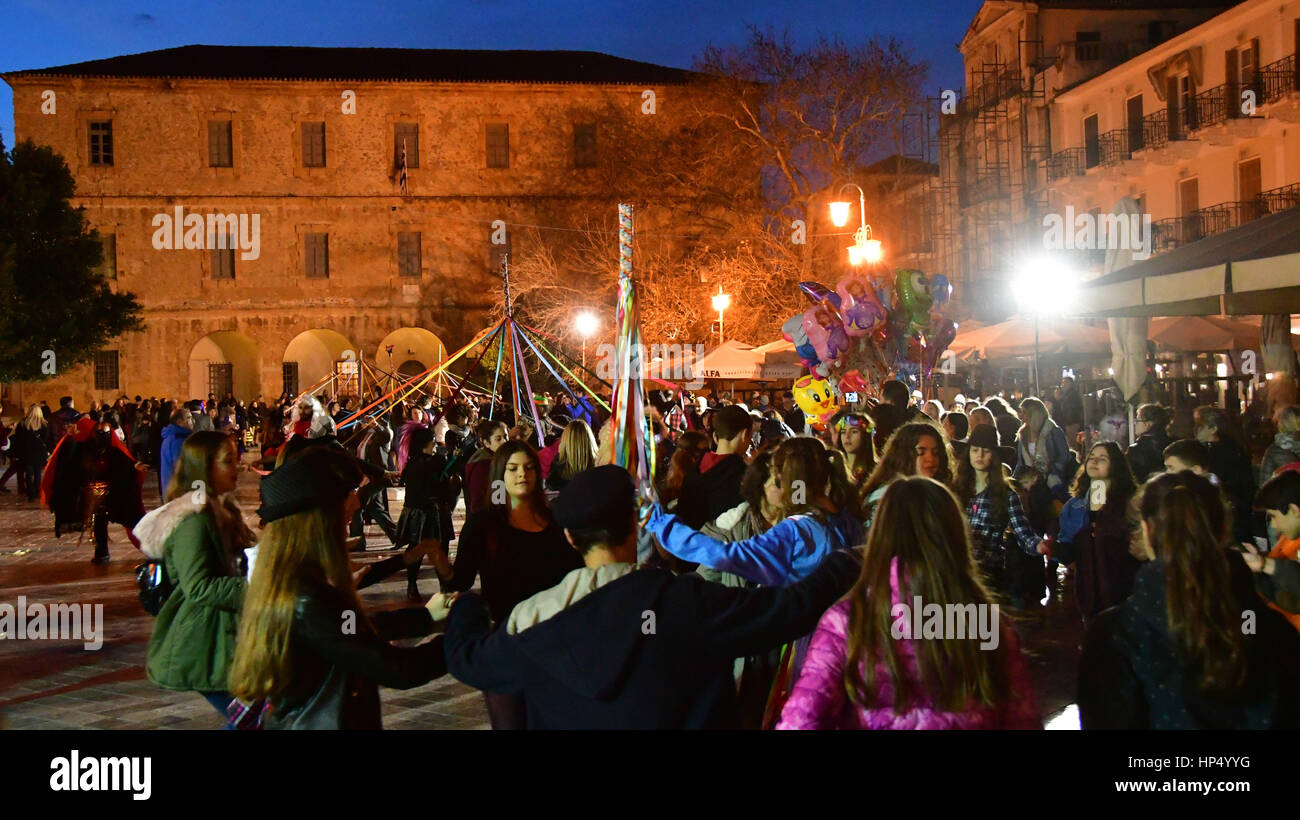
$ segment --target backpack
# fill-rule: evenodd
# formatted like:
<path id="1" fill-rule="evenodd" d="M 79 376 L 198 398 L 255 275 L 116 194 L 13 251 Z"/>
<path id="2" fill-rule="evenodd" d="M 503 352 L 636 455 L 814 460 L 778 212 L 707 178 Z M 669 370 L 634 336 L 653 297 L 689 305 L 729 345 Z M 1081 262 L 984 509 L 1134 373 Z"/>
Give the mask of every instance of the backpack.
<path id="1" fill-rule="evenodd" d="M 140 602 L 144 610 L 151 615 L 156 617 L 175 587 L 175 583 L 171 580 L 162 561 L 149 560 L 136 567 L 136 580 Z"/>

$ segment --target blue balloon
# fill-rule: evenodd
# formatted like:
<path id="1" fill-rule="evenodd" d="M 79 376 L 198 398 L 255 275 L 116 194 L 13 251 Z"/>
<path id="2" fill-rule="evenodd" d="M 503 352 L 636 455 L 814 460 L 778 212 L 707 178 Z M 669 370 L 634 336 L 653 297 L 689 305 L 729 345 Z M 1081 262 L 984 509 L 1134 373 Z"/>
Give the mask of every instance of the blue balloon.
<path id="1" fill-rule="evenodd" d="M 944 305 L 949 301 L 952 291 L 952 285 L 948 278 L 942 274 L 934 274 L 929 277 L 931 294 L 935 305 Z"/>

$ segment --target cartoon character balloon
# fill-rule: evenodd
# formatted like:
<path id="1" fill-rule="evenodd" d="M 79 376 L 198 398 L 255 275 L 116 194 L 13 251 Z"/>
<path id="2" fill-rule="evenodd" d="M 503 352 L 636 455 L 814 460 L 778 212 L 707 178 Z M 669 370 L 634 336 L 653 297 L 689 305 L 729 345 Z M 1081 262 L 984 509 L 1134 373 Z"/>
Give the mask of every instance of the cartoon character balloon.
<path id="1" fill-rule="evenodd" d="M 850 350 L 850 339 L 845 330 L 843 320 L 838 310 L 827 298 L 804 313 L 803 328 L 814 347 L 819 358 L 834 369 L 842 368 L 845 358 Z"/>
<path id="2" fill-rule="evenodd" d="M 837 285 L 837 291 L 841 299 L 840 309 L 845 331 L 850 337 L 859 337 L 868 335 L 887 321 L 888 316 L 887 311 L 870 285 L 860 277 L 850 277 L 840 281 Z"/>
<path id="3" fill-rule="evenodd" d="M 796 352 L 800 357 L 804 365 L 810 370 L 815 369 L 820 361 L 815 348 L 804 329 L 804 314 L 797 314 L 788 319 L 782 326 L 783 337 L 795 345 Z"/>
<path id="4" fill-rule="evenodd" d="M 928 278 L 924 273 L 918 270 L 904 269 L 897 272 L 896 283 L 900 310 L 908 316 L 911 324 L 919 329 L 926 327 L 928 314 L 933 301 Z"/>
<path id="5" fill-rule="evenodd" d="M 824 422 L 838 410 L 833 389 L 826 380 L 817 378 L 812 375 L 805 375 L 795 381 L 792 391 L 797 405 L 803 410 L 806 415 Z"/>

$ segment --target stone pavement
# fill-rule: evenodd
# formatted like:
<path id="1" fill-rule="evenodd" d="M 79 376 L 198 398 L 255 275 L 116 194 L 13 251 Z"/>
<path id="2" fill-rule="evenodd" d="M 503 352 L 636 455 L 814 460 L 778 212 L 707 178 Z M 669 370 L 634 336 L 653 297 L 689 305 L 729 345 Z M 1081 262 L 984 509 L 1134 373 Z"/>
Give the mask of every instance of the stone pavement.
<path id="1" fill-rule="evenodd" d="M 110 525 L 111 563 L 102 567 L 88 562 L 94 547 L 71 536 L 54 539 L 52 515 L 16 492 L 0 496 L 0 603 L 17 604 L 18 595 L 35 604 L 103 604 L 103 646 L 90 652 L 78 641 L 0 640 L 0 729 L 213 729 L 221 724 L 212 708 L 197 693 L 164 691 L 147 681 L 143 663 L 154 620 L 139 606 L 133 573 L 142 556 L 127 540 L 122 526 Z M 1014 622 L 1028 656 L 1042 712 L 1050 728 L 1079 728 L 1073 705 L 1081 630 L 1070 596 L 1070 585 L 1064 577 L 1057 585 L 1049 604 Z M 446 676 L 425 686 L 404 691 L 381 688 L 384 727 L 391 729 L 487 729 L 488 725 L 482 694 Z M 405 606 L 405 574 L 401 573 L 362 592 L 366 605 L 379 609 Z M 366 561 L 392 555 L 391 544 L 373 524 L 366 529 Z M 241 474 L 238 497 L 246 512 L 258 508 L 256 474 Z M 155 472 L 145 478 L 145 507 L 151 510 L 159 504 Z M 425 595 L 439 588 L 432 568 L 426 565 L 419 581 Z M 401 509 L 401 489 L 390 489 L 390 508 L 395 520 Z M 458 530 L 463 520 L 463 504 L 455 516 Z"/>
<path id="2" fill-rule="evenodd" d="M 143 665 L 154 619 L 139 605 L 133 572 L 143 555 L 130 544 L 121 525 L 111 524 L 109 532 L 112 563 L 101 567 L 88 562 L 94 547 L 87 541 L 78 546 L 76 536 L 53 537 L 53 515 L 19 495 L 11 478 L 12 494 L 0 495 L 0 602 L 16 605 L 18 596 L 47 605 L 76 603 L 103 604 L 103 646 L 90 652 L 78 641 L 0 641 L 0 726 L 12 729 L 212 729 L 221 726 L 216 712 L 196 693 L 163 690 L 148 681 Z M 403 691 L 381 688 L 384 727 L 392 729 L 489 729 L 482 694 L 445 676 L 425 686 Z M 405 606 L 405 573 L 362 591 L 367 606 L 381 610 Z M 391 544 L 376 525 L 366 527 L 367 549 L 362 561 L 392 556 Z M 238 495 L 246 514 L 258 508 L 257 474 L 241 473 Z M 157 475 L 153 471 L 145 477 L 145 506 L 148 511 L 158 506 Z M 426 565 L 421 573 L 420 588 L 427 596 L 439 590 L 433 567 Z M 395 520 L 400 513 L 402 490 L 390 488 L 390 509 Z M 454 518 L 458 529 L 463 521 L 463 509 Z"/>

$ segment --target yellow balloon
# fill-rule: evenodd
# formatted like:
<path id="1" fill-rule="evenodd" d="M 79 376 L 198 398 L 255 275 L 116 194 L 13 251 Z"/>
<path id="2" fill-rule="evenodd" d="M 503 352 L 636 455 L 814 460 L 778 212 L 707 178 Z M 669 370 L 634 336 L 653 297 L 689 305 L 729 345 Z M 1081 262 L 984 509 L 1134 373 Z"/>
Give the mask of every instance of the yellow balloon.
<path id="1" fill-rule="evenodd" d="M 805 375 L 795 382 L 792 390 L 796 403 L 808 416 L 819 417 L 829 416 L 839 409 L 835 401 L 835 394 L 828 382 L 810 375 Z"/>

